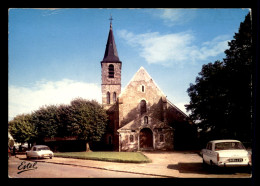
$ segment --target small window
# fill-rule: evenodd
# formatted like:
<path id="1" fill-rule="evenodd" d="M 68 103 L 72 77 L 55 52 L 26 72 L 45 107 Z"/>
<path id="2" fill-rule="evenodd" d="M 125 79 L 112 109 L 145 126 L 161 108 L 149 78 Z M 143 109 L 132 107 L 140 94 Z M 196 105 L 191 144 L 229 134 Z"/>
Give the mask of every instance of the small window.
<path id="1" fill-rule="evenodd" d="M 147 109 L 146 111 L 146 101 L 144 100 L 142 100 L 140 104 L 140 107 L 141 115 L 145 113 L 146 113 Z"/>
<path id="2" fill-rule="evenodd" d="M 36 151 L 36 147 L 35 148 L 34 146 L 33 151 Z"/>
<path id="3" fill-rule="evenodd" d="M 110 92 L 107 92 L 107 104 L 110 104 Z"/>
<path id="4" fill-rule="evenodd" d="M 143 84 L 142 86 L 142 92 L 146 91 L 145 90 L 145 88 Z"/>
<path id="5" fill-rule="evenodd" d="M 109 78 L 114 78 L 114 65 L 110 64 L 112 65 L 109 65 L 108 70 L 109 75 L 108 73 Z"/>
<path id="6" fill-rule="evenodd" d="M 144 124 L 148 124 L 148 116 L 145 116 L 144 119 Z"/>
<path id="7" fill-rule="evenodd" d="M 132 135 L 130 135 L 130 141 L 131 143 L 134 142 L 134 136 Z"/>
<path id="8" fill-rule="evenodd" d="M 125 142 L 128 143 L 128 135 L 126 135 L 125 138 Z"/>
<path id="9" fill-rule="evenodd" d="M 116 92 L 114 92 L 113 95 L 113 102 L 116 103 Z"/>
<path id="10" fill-rule="evenodd" d="M 164 135 L 163 134 L 160 134 L 159 138 L 160 137 L 159 141 L 162 142 L 164 142 Z"/>

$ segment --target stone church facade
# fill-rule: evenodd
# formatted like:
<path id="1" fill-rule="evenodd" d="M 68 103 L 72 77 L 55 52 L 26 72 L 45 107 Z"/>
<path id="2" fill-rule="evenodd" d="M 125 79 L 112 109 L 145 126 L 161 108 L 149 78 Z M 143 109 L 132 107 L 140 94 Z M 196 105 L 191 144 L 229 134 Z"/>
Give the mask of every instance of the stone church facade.
<path id="1" fill-rule="evenodd" d="M 166 96 L 148 73 L 142 66 L 133 77 L 123 91 L 121 91 L 121 75 L 122 63 L 119 59 L 113 34 L 112 24 L 110 21 L 110 28 L 104 56 L 103 60 L 101 62 L 101 70 L 102 82 L 101 86 L 102 96 L 102 106 L 106 109 L 109 116 L 107 131 L 103 141 L 114 150 L 123 151 L 157 150 L 173 150 L 175 146 L 174 138 L 175 134 L 175 128 L 173 127 L 175 122 L 183 122 L 187 121 L 188 116 L 184 113 L 168 100 Z"/>

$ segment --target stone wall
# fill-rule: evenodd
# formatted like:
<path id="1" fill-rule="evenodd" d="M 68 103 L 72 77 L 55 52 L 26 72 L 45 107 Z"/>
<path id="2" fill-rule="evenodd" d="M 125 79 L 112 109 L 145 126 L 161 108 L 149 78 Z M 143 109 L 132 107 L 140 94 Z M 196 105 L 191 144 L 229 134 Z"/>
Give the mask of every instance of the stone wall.
<path id="1" fill-rule="evenodd" d="M 139 80 L 141 81 L 136 81 L 130 82 L 124 91 L 119 98 L 119 127 L 122 127 L 129 122 L 134 119 L 140 116 L 141 114 L 140 103 L 143 99 L 144 100 L 146 101 L 147 113 L 151 114 L 154 117 L 160 120 L 163 120 L 163 103 L 161 100 L 162 96 L 164 96 L 160 91 L 155 85 L 152 80 L 148 81 L 148 82 L 144 80 Z M 143 92 L 142 90 L 142 86 L 144 86 L 145 91 Z"/>
<path id="2" fill-rule="evenodd" d="M 106 110 L 107 109 L 108 109 L 111 105 L 115 103 L 115 102 L 113 98 L 113 94 L 114 92 L 116 93 L 116 97 L 118 97 L 121 92 L 121 63 L 119 62 L 110 62 L 112 63 L 106 62 L 101 62 L 102 76 L 102 82 L 101 86 L 102 96 L 102 103 Z M 108 75 L 108 68 L 110 64 L 114 65 L 114 78 L 109 78 Z M 107 92 L 110 92 L 110 104 L 107 104 Z"/>

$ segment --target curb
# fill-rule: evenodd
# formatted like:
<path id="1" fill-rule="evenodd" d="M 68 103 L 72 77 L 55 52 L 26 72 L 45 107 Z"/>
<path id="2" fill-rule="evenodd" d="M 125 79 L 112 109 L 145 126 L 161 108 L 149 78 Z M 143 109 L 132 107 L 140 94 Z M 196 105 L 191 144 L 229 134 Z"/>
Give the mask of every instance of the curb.
<path id="1" fill-rule="evenodd" d="M 99 167 L 90 166 L 82 165 L 73 164 L 69 163 L 53 162 L 43 161 L 45 160 L 41 161 L 36 160 L 36 162 L 42 162 L 54 164 L 67 165 L 73 166 L 84 167 L 97 169 L 110 171 L 119 172 L 130 173 L 135 174 L 146 175 L 155 176 L 169 178 L 177 178 L 177 177 L 165 175 L 156 174 L 148 173 L 135 172 L 131 171 L 119 170 L 111 169 Z M 71 159 L 73 159 L 72 157 Z"/>

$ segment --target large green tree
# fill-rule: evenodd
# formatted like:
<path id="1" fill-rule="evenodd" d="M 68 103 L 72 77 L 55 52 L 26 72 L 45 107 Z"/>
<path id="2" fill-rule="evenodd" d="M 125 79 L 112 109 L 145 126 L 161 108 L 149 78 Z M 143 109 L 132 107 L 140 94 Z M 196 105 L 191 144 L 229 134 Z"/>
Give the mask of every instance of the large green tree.
<path id="1" fill-rule="evenodd" d="M 99 141 L 104 133 L 107 123 L 107 116 L 106 112 L 98 102 L 86 100 L 81 98 L 76 98 L 78 99 L 73 100 L 70 105 L 60 105 L 58 106 L 54 105 L 44 106 L 30 114 L 24 115 L 20 115 L 16 116 L 13 120 L 9 122 L 9 131 L 14 138 L 18 142 L 32 142 L 36 141 L 39 143 L 43 142 L 45 137 L 60 137 L 77 136 L 79 140 L 84 140 L 88 142 L 95 141 Z"/>
<path id="2" fill-rule="evenodd" d="M 37 136 L 37 141 L 43 141 L 45 137 L 55 137 L 57 133 L 58 123 L 58 110 L 57 106 L 53 105 L 49 105 L 49 106 L 40 107 L 39 109 L 32 113 L 32 123 L 35 127 L 37 131 L 38 135 Z"/>
<path id="3" fill-rule="evenodd" d="M 84 140 L 89 142 L 92 141 L 100 141 L 101 137 L 105 133 L 105 129 L 107 124 L 107 116 L 106 112 L 102 107 L 102 106 L 95 101 L 89 101 L 80 98 L 73 100 L 71 103 L 69 115 L 69 119 L 68 130 L 72 133 L 70 134 L 78 136 L 78 139 Z"/>
<path id="4" fill-rule="evenodd" d="M 245 21 L 240 24 L 239 32 L 235 34 L 234 39 L 228 43 L 229 47 L 230 48 L 225 51 L 226 57 L 223 61 L 224 62 L 218 61 L 204 65 L 196 80 L 195 84 L 191 84 L 187 91 L 190 97 L 190 103 L 186 105 L 186 109 L 191 112 L 190 117 L 198 123 L 199 128 L 203 131 L 211 131 L 211 138 L 235 138 L 246 141 L 250 141 L 251 137 L 252 121 L 252 60 L 252 32 L 250 14 L 245 17 Z"/>

